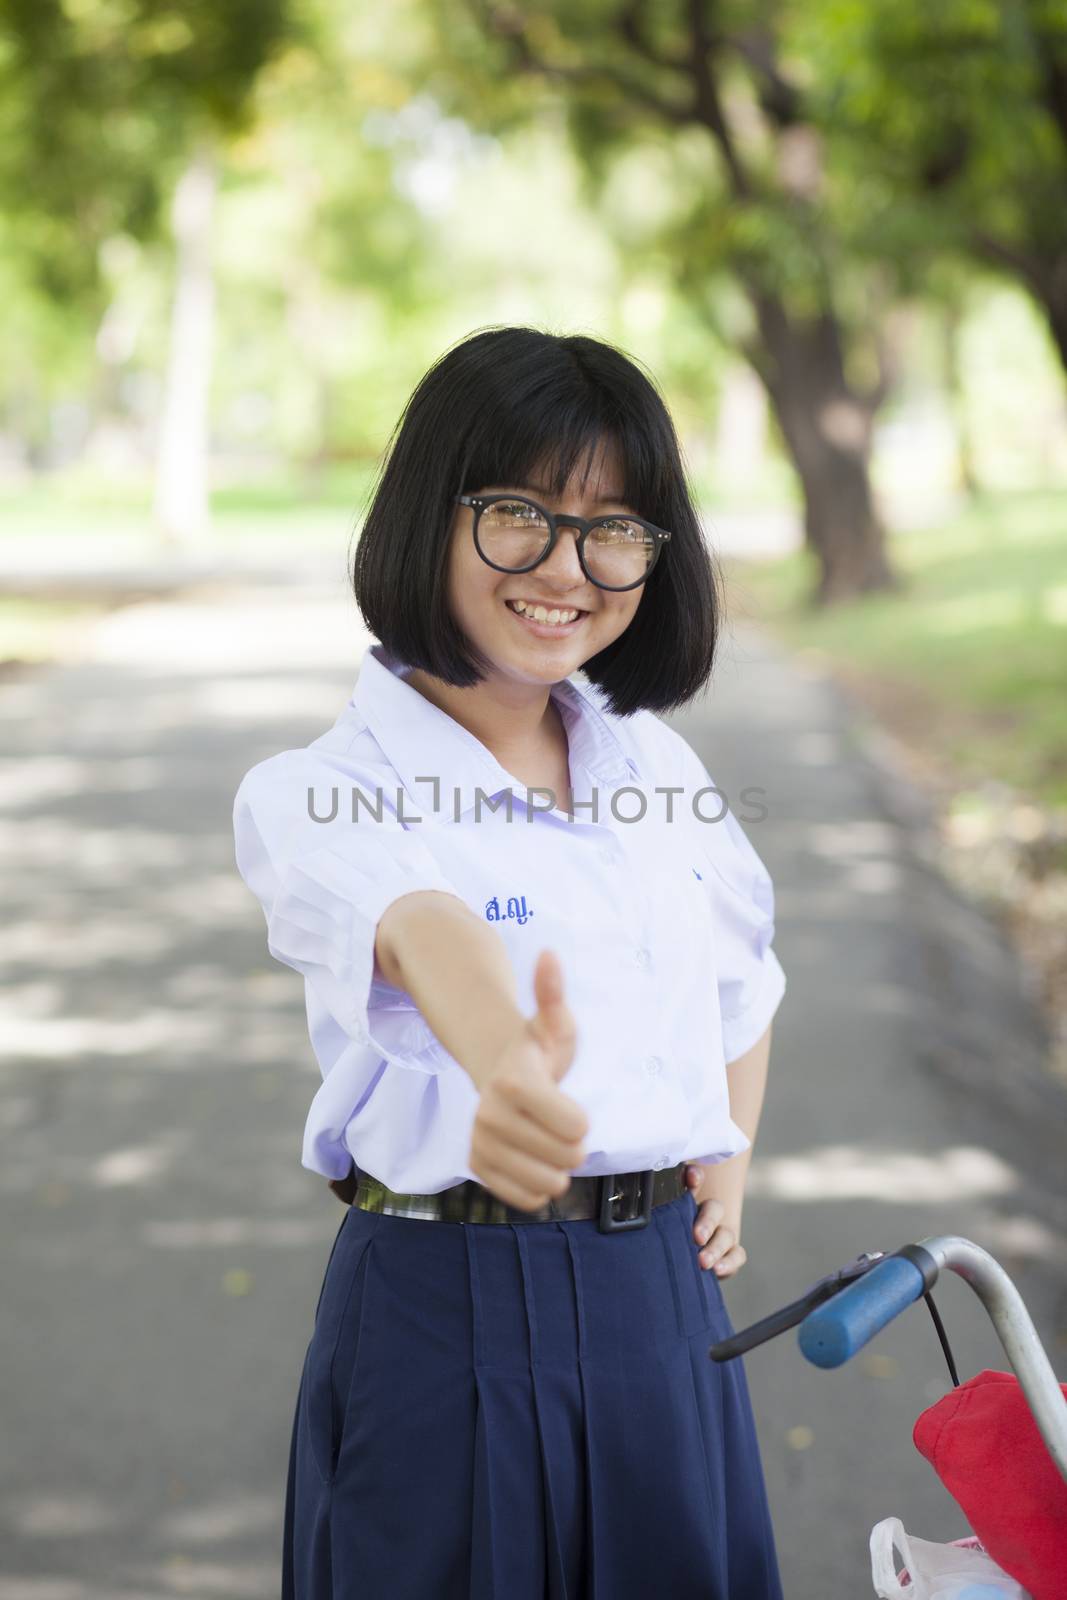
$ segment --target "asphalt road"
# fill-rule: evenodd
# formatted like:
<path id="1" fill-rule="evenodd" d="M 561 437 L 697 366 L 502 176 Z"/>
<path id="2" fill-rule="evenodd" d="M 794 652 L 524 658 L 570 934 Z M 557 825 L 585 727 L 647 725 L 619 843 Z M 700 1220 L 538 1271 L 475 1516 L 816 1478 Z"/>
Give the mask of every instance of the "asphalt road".
<path id="1" fill-rule="evenodd" d="M 179 1595 L 265 1599 L 277 1593 L 281 1516 L 292 1407 L 325 1264 L 342 1208 L 299 1162 L 303 1121 L 319 1075 L 306 1036 L 301 981 L 267 956 L 261 914 L 234 869 L 229 814 L 239 777 L 261 756 L 307 741 L 330 724 L 349 694 L 364 645 L 338 567 L 335 577 L 230 586 L 117 611 L 98 625 L 81 661 L 8 677 L 0 686 L 0 841 L 5 898 L 2 995 L 0 1311 L 4 1427 L 0 1431 L 0 1600 L 170 1600 Z M 962 1233 L 991 1250 L 1014 1275 L 1059 1373 L 1067 1374 L 1067 1212 L 1062 1163 L 1066 1096 L 1041 1073 L 1042 1032 L 1010 954 L 988 923 L 939 881 L 925 862 L 923 810 L 832 690 L 739 620 L 704 708 L 677 720 L 728 797 L 761 786 L 769 816 L 748 830 L 777 883 L 778 949 L 790 986 L 775 1024 L 771 1080 L 744 1213 L 748 1264 L 725 1288 L 735 1325 L 756 1319 L 864 1249 L 887 1249 L 938 1232 Z M 808 1367 L 790 1334 L 746 1357 L 789 1600 L 855 1600 L 872 1593 L 866 1544 L 874 1522 L 896 1513 L 919 1536 L 947 1540 L 967 1531 L 962 1515 L 910 1441 L 914 1418 L 950 1385 L 931 1321 L 918 1306 L 836 1374 Z M 953 1277 L 936 1294 L 963 1376 L 1007 1363 L 973 1291 Z"/>

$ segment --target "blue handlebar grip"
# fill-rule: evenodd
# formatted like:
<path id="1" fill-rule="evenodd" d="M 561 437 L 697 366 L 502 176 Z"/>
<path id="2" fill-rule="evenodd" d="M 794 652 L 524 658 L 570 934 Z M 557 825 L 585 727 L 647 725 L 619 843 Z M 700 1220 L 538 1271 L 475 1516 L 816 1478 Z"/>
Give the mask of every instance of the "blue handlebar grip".
<path id="1" fill-rule="evenodd" d="M 889 1257 L 874 1266 L 860 1278 L 809 1314 L 799 1326 L 798 1343 L 806 1360 L 819 1367 L 828 1369 L 843 1365 L 903 1310 L 922 1296 L 925 1288 L 923 1274 L 913 1262 L 903 1257 Z"/>

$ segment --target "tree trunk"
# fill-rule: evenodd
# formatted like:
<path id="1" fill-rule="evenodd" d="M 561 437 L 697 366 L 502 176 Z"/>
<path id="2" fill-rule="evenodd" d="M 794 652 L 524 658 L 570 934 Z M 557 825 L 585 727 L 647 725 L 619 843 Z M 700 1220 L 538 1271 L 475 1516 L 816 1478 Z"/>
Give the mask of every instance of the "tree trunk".
<path id="1" fill-rule="evenodd" d="M 1067 257 L 1048 272 L 1041 299 L 1048 321 L 1049 328 L 1063 368 L 1067 371 Z"/>
<path id="2" fill-rule="evenodd" d="M 303 354 L 302 395 L 306 403 L 306 414 L 315 420 L 313 439 L 300 439 L 296 448 L 301 465 L 301 492 L 314 497 L 321 494 L 330 457 L 329 436 L 333 395 L 333 380 L 328 368 L 328 355 L 333 339 L 330 299 L 320 273 L 307 256 L 297 251 L 286 266 L 286 318 L 290 339 Z"/>
<path id="3" fill-rule="evenodd" d="M 1062 366 L 1067 373 L 1067 240 L 1055 243 L 1035 241 L 1031 229 L 1031 243 L 1027 245 L 1007 245 L 992 235 L 980 231 L 972 235 L 971 246 L 977 256 L 1021 282 L 1042 308 Z"/>
<path id="4" fill-rule="evenodd" d="M 956 441 L 958 480 L 969 500 L 976 500 L 981 493 L 967 411 L 965 388 L 961 374 L 959 349 L 962 315 L 959 304 L 954 301 L 946 305 L 941 319 L 943 366 L 943 373 Z"/>
<path id="5" fill-rule="evenodd" d="M 213 152 L 201 143 L 180 179 L 173 198 L 172 223 L 176 247 L 176 279 L 157 466 L 154 515 L 158 530 L 166 540 L 189 544 L 204 539 L 210 528 L 208 480 L 209 408 L 214 312 L 214 286 L 211 257 L 212 226 L 217 177 Z"/>
<path id="6" fill-rule="evenodd" d="M 819 562 L 819 579 L 811 601 L 820 605 L 847 599 L 861 593 L 900 587 L 887 561 L 884 529 L 875 506 L 869 472 L 873 422 L 882 394 L 861 394 L 846 380 L 839 327 L 831 312 L 809 321 L 791 320 L 775 296 L 749 289 L 760 333 L 749 354 L 765 383 L 781 432 L 801 481 L 804 500 L 806 543 Z"/>

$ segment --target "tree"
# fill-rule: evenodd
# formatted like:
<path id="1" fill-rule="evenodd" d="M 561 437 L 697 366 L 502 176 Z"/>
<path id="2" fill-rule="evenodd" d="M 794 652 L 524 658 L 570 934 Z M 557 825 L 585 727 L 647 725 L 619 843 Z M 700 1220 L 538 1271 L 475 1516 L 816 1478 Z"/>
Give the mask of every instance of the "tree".
<path id="1" fill-rule="evenodd" d="M 213 214 L 217 183 L 217 163 L 213 144 L 204 138 L 194 151 L 176 186 L 172 204 L 172 223 L 176 260 L 175 285 L 162 418 L 160 422 L 154 505 L 155 523 L 165 537 L 178 541 L 202 539 L 209 527 L 209 390 L 212 361 L 214 306 L 214 278 L 211 254 Z"/>
<path id="2" fill-rule="evenodd" d="M 39 291 L 59 303 L 92 312 L 98 322 L 108 309 L 99 256 L 107 240 L 123 233 L 141 241 L 157 236 L 164 224 L 165 202 L 176 190 L 177 274 L 173 349 L 165 401 L 156 507 L 161 530 L 170 537 L 196 536 L 206 526 L 206 399 L 210 373 L 210 200 L 213 151 L 248 126 L 253 85 L 266 63 L 306 33 L 291 0 L 232 0 L 219 7 L 196 0 L 82 0 L 74 7 L 55 0 L 0 0 L 0 151 L 0 202 L 14 247 Z"/>
<path id="3" fill-rule="evenodd" d="M 802 67 L 786 58 L 788 12 L 784 6 L 754 8 L 733 0 L 604 0 L 577 8 L 553 0 L 522 7 L 469 0 L 442 13 L 441 36 L 426 81 L 461 113 L 503 129 L 561 95 L 573 140 L 596 186 L 602 187 L 613 162 L 635 147 L 667 143 L 677 158 L 675 214 L 639 243 L 668 261 L 674 285 L 713 315 L 714 288 L 726 277 L 739 288 L 748 314 L 737 341 L 764 384 L 803 491 L 806 538 L 819 566 L 815 601 L 826 602 L 895 585 L 868 473 L 874 420 L 892 382 L 892 355 L 879 330 L 889 286 L 877 271 L 864 270 L 859 281 L 836 230 L 823 142 Z"/>
<path id="4" fill-rule="evenodd" d="M 868 225 L 872 230 L 891 204 L 897 230 L 906 235 L 916 270 L 941 253 L 1014 277 L 1040 304 L 1061 363 L 1067 368 L 1067 9 L 1062 0 L 940 0 L 935 7 L 918 0 L 896 0 L 892 6 L 867 6 L 851 0 L 812 0 L 807 22 L 834 70 L 827 74 L 823 110 L 842 144 L 851 144 L 853 161 L 867 172 Z"/>

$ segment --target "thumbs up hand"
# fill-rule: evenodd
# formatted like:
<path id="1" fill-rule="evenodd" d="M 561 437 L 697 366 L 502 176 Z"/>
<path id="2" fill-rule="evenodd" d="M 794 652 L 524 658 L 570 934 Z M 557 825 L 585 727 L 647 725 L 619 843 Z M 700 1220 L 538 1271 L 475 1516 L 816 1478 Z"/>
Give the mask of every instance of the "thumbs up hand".
<path id="1" fill-rule="evenodd" d="M 483 1084 L 473 1129 L 469 1164 L 480 1182 L 506 1204 L 534 1212 L 569 1189 L 571 1172 L 587 1158 L 582 1143 L 589 1129 L 588 1117 L 580 1105 L 557 1087 L 573 1062 L 577 1036 L 574 1018 L 564 998 L 562 968 L 556 953 L 546 949 L 539 954 L 534 974 L 535 1012 L 503 1046 L 497 1063 Z"/>

